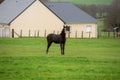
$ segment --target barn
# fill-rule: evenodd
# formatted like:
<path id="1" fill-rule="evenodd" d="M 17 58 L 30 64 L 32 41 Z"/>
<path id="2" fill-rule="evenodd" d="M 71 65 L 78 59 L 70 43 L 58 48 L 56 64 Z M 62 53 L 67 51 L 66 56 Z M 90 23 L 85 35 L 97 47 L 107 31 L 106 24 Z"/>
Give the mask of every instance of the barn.
<path id="1" fill-rule="evenodd" d="M 62 2 L 51 2 L 43 3 L 42 1 L 38 0 L 6 0 L 1 4 L 0 5 L 0 37 L 31 37 L 36 36 L 45 37 L 47 34 L 52 33 L 59 34 L 61 31 L 63 27 L 63 25 L 67 25 L 68 26 L 66 30 L 67 34 L 66 35 L 67 37 L 76 38 L 74 37 L 82 38 L 80 37 L 88 38 L 88 37 L 92 38 L 96 38 L 97 36 L 97 20 L 80 9 L 73 4 L 72 3 Z"/>

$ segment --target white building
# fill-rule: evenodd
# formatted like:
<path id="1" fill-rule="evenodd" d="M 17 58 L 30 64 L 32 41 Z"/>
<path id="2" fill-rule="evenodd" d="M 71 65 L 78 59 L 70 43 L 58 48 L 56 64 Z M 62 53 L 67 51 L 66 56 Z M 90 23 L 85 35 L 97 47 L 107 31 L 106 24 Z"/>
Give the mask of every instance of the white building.
<path id="1" fill-rule="evenodd" d="M 12 37 L 12 29 L 14 29 L 14 37 L 18 37 L 23 36 L 23 37 L 32 36 L 38 36 L 43 37 L 48 34 L 53 32 L 57 34 L 61 32 L 62 29 L 65 24 L 69 26 L 70 26 L 67 30 L 67 36 L 73 37 L 97 37 L 97 20 L 92 17 L 74 5 L 70 3 L 62 2 L 50 2 L 44 3 L 39 0 L 6 0 L 1 4 L 0 5 L 0 37 Z"/>

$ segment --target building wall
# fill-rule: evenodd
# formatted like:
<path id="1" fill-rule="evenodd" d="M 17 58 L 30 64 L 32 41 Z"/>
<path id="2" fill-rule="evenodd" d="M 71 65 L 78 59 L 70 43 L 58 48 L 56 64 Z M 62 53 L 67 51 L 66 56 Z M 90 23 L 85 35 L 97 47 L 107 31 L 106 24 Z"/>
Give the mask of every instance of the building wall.
<path id="1" fill-rule="evenodd" d="M 78 24 L 66 24 L 70 26 L 70 35 L 68 31 L 67 36 L 71 35 L 69 36 L 73 38 L 75 38 L 73 37 L 80 38 L 82 37 L 87 38 L 96 38 L 97 36 L 97 24 L 95 23 L 82 23 Z M 91 27 L 90 31 L 91 29 L 90 33 L 88 30 L 90 29 L 87 30 L 87 27 L 90 26 Z"/>
<path id="2" fill-rule="evenodd" d="M 27 9 L 19 16 L 10 24 L 10 29 L 14 29 L 15 32 L 20 35 L 21 31 L 22 32 L 22 36 L 34 36 L 38 34 L 38 30 L 39 32 L 39 36 L 44 36 L 46 33 L 46 35 L 50 33 L 54 33 L 52 32 L 58 33 L 62 30 L 64 23 L 57 17 L 48 9 L 38 0 L 35 1 L 37 2 L 35 2 Z M 17 35 L 14 36 L 17 37 Z"/>
<path id="3" fill-rule="evenodd" d="M 39 36 L 43 37 L 48 34 L 50 33 L 54 33 L 59 34 L 61 31 L 63 27 L 64 23 L 56 16 L 48 9 L 38 0 L 35 1 L 37 2 L 35 2 L 21 14 L 12 22 L 11 23 L 9 27 L 10 27 L 10 30 L 14 29 L 15 33 L 16 33 L 20 36 L 22 32 L 22 36 L 37 36 L 39 32 Z M 66 25 L 70 26 L 70 37 L 73 38 L 75 37 L 80 38 L 82 37 L 82 35 L 83 33 L 83 37 L 84 37 L 88 38 L 87 37 L 93 38 L 91 37 L 97 37 L 97 24 L 95 23 L 81 23 L 77 24 L 68 24 Z M 91 32 L 86 32 L 86 26 L 91 26 Z M 68 31 L 67 34 L 67 38 L 69 34 L 69 33 Z M 16 34 L 13 36 L 18 37 Z M 11 37 L 11 33 L 10 31 L 10 35 Z"/>
<path id="4" fill-rule="evenodd" d="M 4 24 L 0 24 L 0 37 L 10 37 L 10 30 L 9 26 Z"/>

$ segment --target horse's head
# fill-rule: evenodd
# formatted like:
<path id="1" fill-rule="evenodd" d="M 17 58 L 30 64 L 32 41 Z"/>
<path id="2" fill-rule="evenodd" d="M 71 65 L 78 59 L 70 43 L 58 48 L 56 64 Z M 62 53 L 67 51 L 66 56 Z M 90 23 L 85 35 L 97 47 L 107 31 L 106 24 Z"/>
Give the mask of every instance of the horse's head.
<path id="1" fill-rule="evenodd" d="M 64 30 L 67 26 L 68 25 L 63 25 Z"/>
<path id="2" fill-rule="evenodd" d="M 63 25 L 63 29 L 65 33 L 66 31 L 67 25 Z"/>
<path id="3" fill-rule="evenodd" d="M 65 36 L 66 34 L 66 27 L 67 26 L 63 25 L 63 28 L 60 34 L 60 35 Z"/>

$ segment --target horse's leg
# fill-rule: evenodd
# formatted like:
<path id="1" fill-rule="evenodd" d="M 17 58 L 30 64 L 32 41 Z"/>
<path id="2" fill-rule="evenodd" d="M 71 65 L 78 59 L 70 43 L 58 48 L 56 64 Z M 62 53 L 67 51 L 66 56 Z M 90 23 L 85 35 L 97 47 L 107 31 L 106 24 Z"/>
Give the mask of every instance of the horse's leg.
<path id="1" fill-rule="evenodd" d="M 63 52 L 62 49 L 62 44 L 60 42 L 61 54 L 61 56 Z"/>
<path id="2" fill-rule="evenodd" d="M 47 55 L 48 53 L 49 47 L 51 46 L 52 42 L 48 42 L 46 53 Z"/>
<path id="3" fill-rule="evenodd" d="M 60 44 L 61 50 L 61 55 L 64 55 L 64 44 Z"/>
<path id="4" fill-rule="evenodd" d="M 65 45 L 64 43 L 63 46 L 63 54 L 64 56 Z"/>

